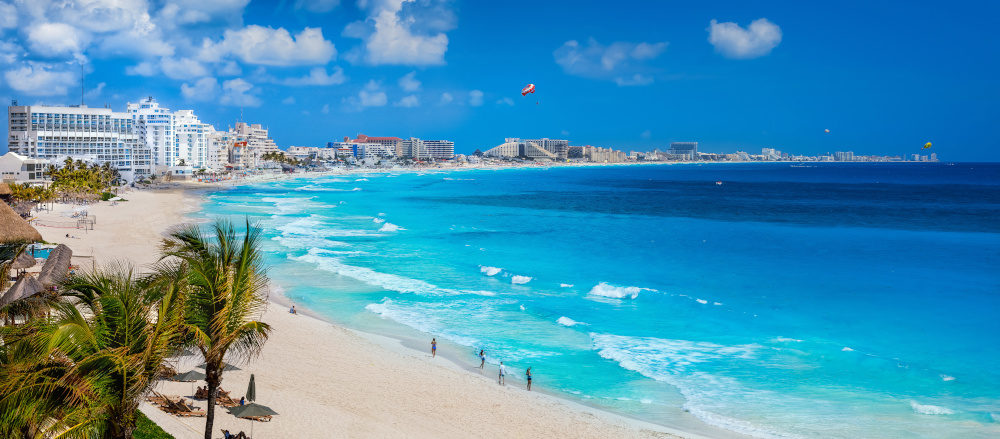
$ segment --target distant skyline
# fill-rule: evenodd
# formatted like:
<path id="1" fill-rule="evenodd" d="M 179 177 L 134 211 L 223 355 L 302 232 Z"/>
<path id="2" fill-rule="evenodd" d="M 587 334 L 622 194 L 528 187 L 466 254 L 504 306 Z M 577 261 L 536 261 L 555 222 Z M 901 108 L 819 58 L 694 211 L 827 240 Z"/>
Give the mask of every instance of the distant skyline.
<path id="1" fill-rule="evenodd" d="M 455 140 L 457 154 L 497 146 L 506 137 L 548 137 L 629 151 L 668 147 L 671 141 L 696 141 L 705 152 L 760 151 L 761 147 L 811 155 L 841 150 L 864 154 L 937 154 L 945 161 L 1000 161 L 1000 40 L 995 31 L 1000 4 L 991 2 L 869 4 L 855 1 L 824 6 L 800 2 L 690 4 L 658 2 L 467 2 L 436 0 L 288 0 L 273 2 L 243 0 L 150 2 L 143 0 L 90 0 L 86 1 L 0 0 L 0 98 L 8 103 L 78 105 L 81 97 L 81 64 L 87 75 L 82 86 L 88 106 L 120 109 L 150 94 L 171 109 L 194 109 L 201 118 L 222 130 L 239 120 L 267 125 L 279 146 L 318 146 L 357 133 Z M 534 82 L 537 92 L 522 98 L 519 90 Z M 920 150 L 930 140 L 932 150 Z"/>

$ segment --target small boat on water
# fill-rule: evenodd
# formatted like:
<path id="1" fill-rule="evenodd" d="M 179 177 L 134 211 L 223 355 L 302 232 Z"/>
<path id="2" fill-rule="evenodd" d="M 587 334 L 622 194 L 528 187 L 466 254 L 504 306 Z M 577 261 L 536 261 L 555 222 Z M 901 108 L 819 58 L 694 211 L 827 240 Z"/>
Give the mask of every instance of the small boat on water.
<path id="1" fill-rule="evenodd" d="M 717 181 L 714 183 L 718 186 L 724 185 L 723 184 L 723 182 L 721 181 Z"/>

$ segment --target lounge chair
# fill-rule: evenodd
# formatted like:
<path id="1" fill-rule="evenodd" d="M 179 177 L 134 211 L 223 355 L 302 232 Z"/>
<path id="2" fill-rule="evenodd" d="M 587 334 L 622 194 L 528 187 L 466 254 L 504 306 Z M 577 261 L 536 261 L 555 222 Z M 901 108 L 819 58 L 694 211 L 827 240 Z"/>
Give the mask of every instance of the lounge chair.
<path id="1" fill-rule="evenodd" d="M 205 416 L 206 412 L 188 404 L 182 398 L 176 401 L 168 400 L 169 407 L 167 411 L 172 414 L 184 417 L 193 416 L 198 417 Z"/>

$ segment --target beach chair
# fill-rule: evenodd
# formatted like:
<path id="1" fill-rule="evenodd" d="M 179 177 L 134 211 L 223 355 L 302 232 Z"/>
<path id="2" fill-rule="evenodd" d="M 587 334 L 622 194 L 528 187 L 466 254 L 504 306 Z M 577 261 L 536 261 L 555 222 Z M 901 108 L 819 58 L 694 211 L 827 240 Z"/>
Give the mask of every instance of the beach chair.
<path id="1" fill-rule="evenodd" d="M 182 417 L 202 417 L 206 415 L 206 411 L 201 410 L 194 406 L 188 404 L 182 399 L 174 401 L 168 399 L 171 409 L 170 413 Z"/>
<path id="2" fill-rule="evenodd" d="M 152 391 L 151 394 L 146 397 L 147 401 L 161 408 L 165 406 L 168 399 L 167 397 L 155 391 Z"/>

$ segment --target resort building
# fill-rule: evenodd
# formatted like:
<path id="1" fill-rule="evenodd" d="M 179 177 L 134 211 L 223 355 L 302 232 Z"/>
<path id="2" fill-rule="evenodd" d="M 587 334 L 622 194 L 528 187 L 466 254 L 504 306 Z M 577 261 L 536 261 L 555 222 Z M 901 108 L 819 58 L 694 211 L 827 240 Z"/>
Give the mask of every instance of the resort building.
<path id="1" fill-rule="evenodd" d="M 403 152 L 402 139 L 398 137 L 371 137 L 363 134 L 359 134 L 356 139 L 351 139 L 345 135 L 344 142 L 349 143 L 366 143 L 382 145 L 392 151 L 392 156 L 399 157 L 404 155 Z"/>
<path id="2" fill-rule="evenodd" d="M 142 178 L 151 172 L 151 155 L 144 143 L 140 143 L 140 135 L 134 128 L 134 122 L 130 114 L 115 112 L 108 108 L 91 108 L 84 106 L 20 106 L 15 102 L 8 109 L 8 150 L 24 157 L 45 160 L 51 163 L 58 163 L 67 158 L 97 164 L 109 163 L 118 170 L 123 179 L 130 182 Z"/>
<path id="3" fill-rule="evenodd" d="M 211 139 L 215 131 L 212 125 L 201 122 L 192 110 L 180 110 L 175 113 L 176 146 L 179 160 L 196 170 L 210 168 L 210 161 Z"/>
<path id="4" fill-rule="evenodd" d="M 395 157 L 395 150 L 393 146 L 379 143 L 351 143 L 353 155 L 357 160 L 372 159 L 391 158 Z"/>
<path id="5" fill-rule="evenodd" d="M 139 139 L 140 147 L 149 151 L 152 161 L 145 164 L 156 174 L 163 175 L 167 174 L 172 166 L 178 166 L 180 157 L 176 144 L 174 120 L 174 115 L 169 109 L 162 107 L 150 96 L 137 103 L 128 103 L 126 111 L 132 119 L 134 129 Z"/>
<path id="6" fill-rule="evenodd" d="M 568 158 L 569 140 L 541 138 L 542 139 L 527 139 L 523 142 L 533 144 L 555 155 L 558 160 L 564 160 Z"/>
<path id="7" fill-rule="evenodd" d="M 442 160 L 451 160 L 454 156 L 454 142 L 446 140 L 424 140 L 412 137 L 401 142 L 401 153 L 400 157 L 409 158 L 416 160 L 425 160 L 429 159 Z"/>
<path id="8" fill-rule="evenodd" d="M 0 182 L 11 183 L 30 183 L 28 184 L 43 183 L 45 180 L 45 172 L 49 164 L 47 160 L 32 158 L 14 153 L 15 152 L 9 152 L 0 157 Z"/>
<path id="9" fill-rule="evenodd" d="M 559 160 L 559 156 L 556 152 L 550 151 L 538 144 L 536 140 L 524 140 L 517 138 L 505 138 L 505 142 L 484 152 L 483 155 L 489 157 L 508 157 L 506 158 L 521 157 L 535 159 L 540 159 Z M 564 160 L 568 153 L 568 141 L 566 141 L 565 148 L 559 147 Z M 556 149 L 556 143 L 546 143 Z M 538 139 L 548 141 L 551 139 Z"/>
<path id="10" fill-rule="evenodd" d="M 697 142 L 672 142 L 667 153 L 669 157 L 675 160 L 683 160 L 690 161 L 698 159 Z"/>

